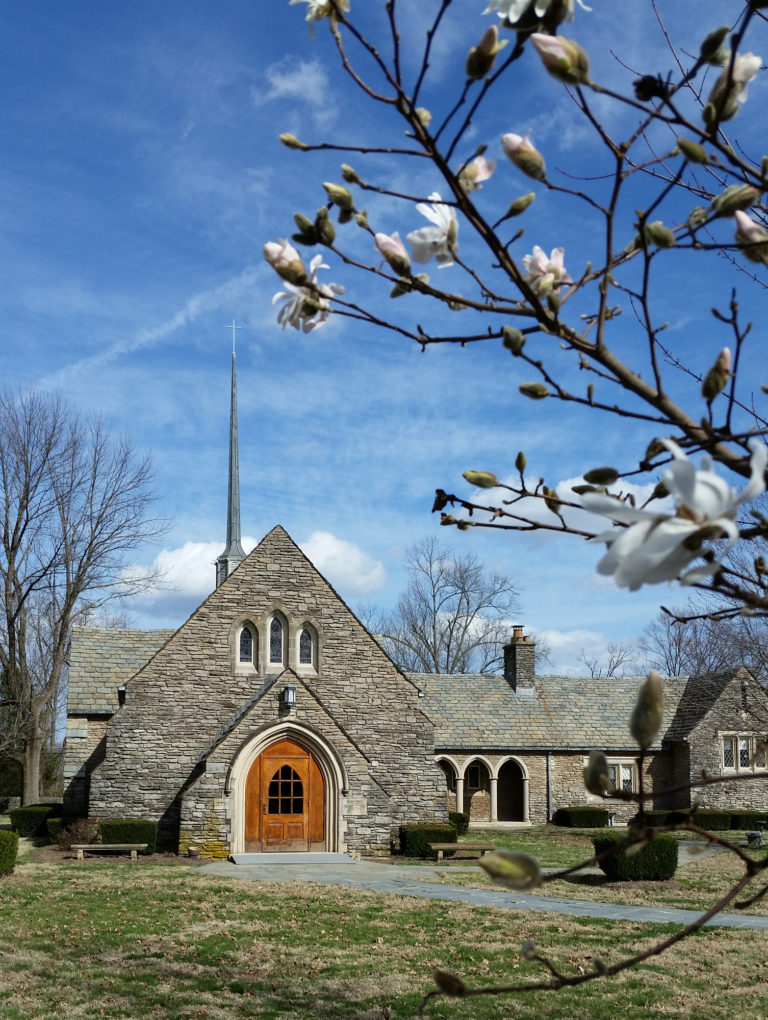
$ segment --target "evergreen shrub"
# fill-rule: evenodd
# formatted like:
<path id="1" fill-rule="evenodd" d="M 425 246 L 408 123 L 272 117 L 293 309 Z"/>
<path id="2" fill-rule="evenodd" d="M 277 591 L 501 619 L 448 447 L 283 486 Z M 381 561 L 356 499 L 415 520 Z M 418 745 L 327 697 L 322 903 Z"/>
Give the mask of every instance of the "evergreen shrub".
<path id="1" fill-rule="evenodd" d="M 400 844 L 402 856 L 426 858 L 433 855 L 429 848 L 429 843 L 457 843 L 457 830 L 452 824 L 440 823 L 419 823 L 417 824 L 408 824 L 400 826 Z"/>
<path id="2" fill-rule="evenodd" d="M 137 819 L 102 819 L 100 824 L 101 834 L 101 842 L 121 844 L 128 843 L 147 843 L 147 849 L 141 853 L 153 854 L 156 848 L 158 824 L 153 821 Z"/>
<path id="3" fill-rule="evenodd" d="M 448 814 L 449 822 L 454 825 L 459 836 L 466 834 L 468 832 L 470 817 L 467 813 L 455 811 L 449 811 Z"/>
<path id="4" fill-rule="evenodd" d="M 739 811 L 731 813 L 731 823 L 730 828 L 736 830 L 757 830 L 759 821 L 768 826 L 768 813 L 756 811 Z"/>
<path id="5" fill-rule="evenodd" d="M 648 826 L 658 826 L 675 825 L 687 821 L 691 812 L 687 809 L 649 809 L 645 811 L 645 821 Z M 635 815 L 629 822 L 630 825 L 636 824 L 639 820 L 639 815 Z"/>
<path id="6" fill-rule="evenodd" d="M 621 846 L 617 851 L 601 861 L 599 866 L 609 879 L 617 881 L 634 881 L 645 880 L 662 881 L 672 878 L 676 871 L 678 860 L 678 841 L 670 834 L 660 834 L 640 850 L 630 855 L 626 846 Z M 599 855 L 623 842 L 624 837 L 614 832 L 605 832 L 592 837 L 595 854 Z"/>
<path id="7" fill-rule="evenodd" d="M 12 809 L 9 813 L 12 829 L 21 837 L 32 837 L 46 834 L 46 820 L 60 805 L 55 806 L 42 804 Z"/>
<path id="8" fill-rule="evenodd" d="M 13 872 L 17 859 L 19 834 L 14 831 L 0 830 L 0 876 L 10 874 Z"/>
<path id="9" fill-rule="evenodd" d="M 607 827 L 609 822 L 609 813 L 606 809 L 590 806 L 573 806 L 556 809 L 551 822 L 556 826 L 579 828 L 600 828 Z"/>

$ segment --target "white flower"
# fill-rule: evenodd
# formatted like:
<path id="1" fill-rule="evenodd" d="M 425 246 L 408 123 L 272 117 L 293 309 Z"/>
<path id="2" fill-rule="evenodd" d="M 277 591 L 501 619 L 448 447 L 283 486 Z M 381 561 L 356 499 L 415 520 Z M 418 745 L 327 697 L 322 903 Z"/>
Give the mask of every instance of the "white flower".
<path id="1" fill-rule="evenodd" d="M 478 155 L 471 160 L 461 171 L 459 175 L 459 182 L 464 192 L 469 193 L 481 187 L 481 182 L 489 179 L 495 170 L 496 164 L 494 160 L 489 160 L 483 155 Z"/>
<path id="2" fill-rule="evenodd" d="M 531 0 L 488 0 L 488 5 L 483 13 L 489 13 L 495 10 L 499 12 L 499 17 L 507 20 L 513 24 L 518 21 L 530 5 Z M 544 17 L 553 0 L 536 0 L 534 7 L 535 15 L 539 18 Z M 572 21 L 574 17 L 574 0 L 568 0 L 567 9 L 567 20 Z M 593 10 L 580 0 L 578 0 L 579 6 L 586 11 Z"/>
<path id="3" fill-rule="evenodd" d="M 711 124 L 717 119 L 723 121 L 731 119 L 738 111 L 738 104 L 745 102 L 747 95 L 747 87 L 762 65 L 762 59 L 751 52 L 735 56 L 732 69 L 728 65 L 721 73 L 715 83 L 709 96 L 703 115 L 706 123 Z"/>
<path id="4" fill-rule="evenodd" d="M 374 238 L 375 247 L 377 251 L 399 275 L 407 275 L 410 271 L 410 260 L 406 249 L 397 231 L 390 235 L 382 233 L 375 233 Z"/>
<path id="5" fill-rule="evenodd" d="M 711 459 L 704 456 L 701 469 L 696 469 L 680 448 L 672 440 L 661 440 L 674 457 L 672 463 L 663 473 L 663 481 L 676 506 L 674 515 L 658 514 L 633 508 L 605 494 L 585 494 L 582 499 L 583 508 L 628 526 L 622 529 L 611 528 L 592 540 L 606 542 L 607 551 L 596 568 L 600 574 L 613 575 L 617 586 L 637 590 L 644 584 L 654 584 L 679 578 L 682 583 L 693 583 L 713 574 L 718 569 L 719 560 L 688 570 L 688 566 L 707 551 L 705 543 L 727 538 L 727 545 L 720 553 L 720 560 L 740 537 L 736 517 L 739 505 L 752 500 L 764 491 L 768 447 L 760 440 L 752 444 L 750 479 L 740 494 L 713 471 Z"/>
<path id="6" fill-rule="evenodd" d="M 344 12 L 349 11 L 349 0 L 336 0 L 336 7 L 328 0 L 289 0 L 289 5 L 305 1 L 308 5 L 306 19 L 310 24 L 310 35 L 314 36 L 314 22 L 322 19 L 328 17 L 333 28 L 337 24 L 336 11 L 339 10 Z"/>
<path id="7" fill-rule="evenodd" d="M 322 260 L 322 256 L 317 254 L 310 263 L 310 277 L 311 285 L 297 286 L 287 283 L 288 290 L 279 292 L 273 296 L 272 303 L 282 300 L 284 304 L 278 313 L 277 320 L 282 329 L 289 325 L 306 333 L 323 325 L 328 316 L 330 308 L 329 298 L 336 294 L 344 293 L 345 287 L 333 283 L 320 285 L 317 281 L 317 271 L 329 268 Z"/>
<path id="8" fill-rule="evenodd" d="M 544 297 L 553 292 L 558 294 L 561 284 L 569 284 L 573 282 L 564 266 L 564 248 L 558 247 L 552 250 L 549 259 L 539 245 L 533 247 L 533 253 L 523 257 L 522 262 L 523 267 L 526 271 L 525 280 L 531 284 L 532 289 L 537 296 Z"/>
<path id="9" fill-rule="evenodd" d="M 433 255 L 442 267 L 452 265 L 457 248 L 458 223 L 454 209 L 441 201 L 440 193 L 434 192 L 429 196 L 432 206 L 422 203 L 417 204 L 416 209 L 435 225 L 431 227 L 422 227 L 408 234 L 405 239 L 412 245 L 412 257 L 416 263 L 427 263 Z"/>

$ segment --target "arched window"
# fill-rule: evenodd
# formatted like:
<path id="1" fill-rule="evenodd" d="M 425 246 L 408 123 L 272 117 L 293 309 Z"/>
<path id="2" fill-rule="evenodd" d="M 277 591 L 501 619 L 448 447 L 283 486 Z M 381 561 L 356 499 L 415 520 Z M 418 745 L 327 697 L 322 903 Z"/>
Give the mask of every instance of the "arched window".
<path id="1" fill-rule="evenodd" d="M 239 649 L 239 659 L 240 663 L 253 663 L 253 657 L 254 645 L 253 634 L 251 630 L 248 626 L 244 626 L 240 634 Z"/>
<path id="2" fill-rule="evenodd" d="M 283 651 L 284 645 L 284 630 L 282 622 L 279 618 L 274 616 L 270 624 L 270 644 L 269 659 L 270 663 L 281 663 L 285 660 Z"/>
<path id="3" fill-rule="evenodd" d="M 299 639 L 299 665 L 313 665 L 314 656 L 313 655 L 313 637 L 311 631 L 306 627 L 302 629 Z"/>

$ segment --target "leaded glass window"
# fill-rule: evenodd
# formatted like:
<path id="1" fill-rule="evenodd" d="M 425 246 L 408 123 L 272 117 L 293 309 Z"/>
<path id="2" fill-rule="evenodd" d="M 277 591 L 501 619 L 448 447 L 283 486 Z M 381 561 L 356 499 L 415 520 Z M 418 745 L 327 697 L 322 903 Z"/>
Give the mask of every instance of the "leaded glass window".
<path id="1" fill-rule="evenodd" d="M 633 788 L 633 766 L 629 765 L 623 765 L 621 768 L 621 787 L 624 792 L 632 792 Z"/>
<path id="2" fill-rule="evenodd" d="M 731 737 L 725 737 L 723 741 L 723 764 L 725 768 L 734 768 L 736 763 L 735 756 L 735 738 Z"/>
<path id="3" fill-rule="evenodd" d="M 741 738 L 739 741 L 739 764 L 740 768 L 747 768 L 750 764 L 750 743 L 749 739 Z"/>
<path id="4" fill-rule="evenodd" d="M 274 815 L 303 815 L 303 784 L 296 771 L 286 764 L 274 773 L 268 788 L 268 813 Z"/>
<path id="5" fill-rule="evenodd" d="M 270 627 L 270 663 L 283 663 L 283 626 L 280 618 L 274 617 L 271 622 Z"/>
<path id="6" fill-rule="evenodd" d="M 308 628 L 304 628 L 301 632 L 299 640 L 299 663 L 303 665 L 312 665 L 313 661 L 313 644 L 312 635 Z"/>
<path id="7" fill-rule="evenodd" d="M 246 626 L 241 630 L 240 638 L 239 659 L 241 663 L 251 663 L 253 660 L 253 636 L 250 628 Z"/>

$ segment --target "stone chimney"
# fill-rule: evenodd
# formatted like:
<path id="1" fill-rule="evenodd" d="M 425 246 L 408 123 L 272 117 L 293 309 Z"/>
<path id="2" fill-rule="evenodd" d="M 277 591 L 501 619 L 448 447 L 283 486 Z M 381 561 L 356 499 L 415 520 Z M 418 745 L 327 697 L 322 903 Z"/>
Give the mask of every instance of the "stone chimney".
<path id="1" fill-rule="evenodd" d="M 514 625 L 511 641 L 504 646 L 504 674 L 505 678 L 515 692 L 519 687 L 529 689 L 534 687 L 535 667 L 535 644 L 531 639 L 530 635 L 524 635 L 522 625 Z"/>

